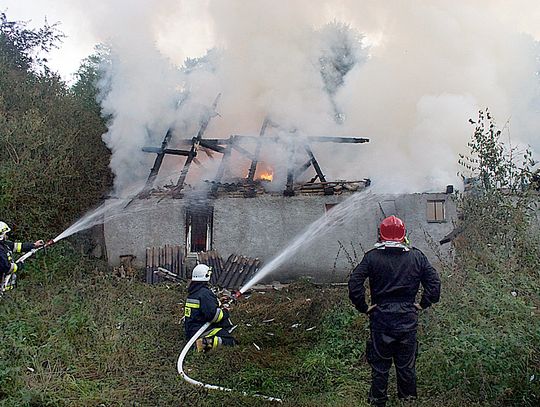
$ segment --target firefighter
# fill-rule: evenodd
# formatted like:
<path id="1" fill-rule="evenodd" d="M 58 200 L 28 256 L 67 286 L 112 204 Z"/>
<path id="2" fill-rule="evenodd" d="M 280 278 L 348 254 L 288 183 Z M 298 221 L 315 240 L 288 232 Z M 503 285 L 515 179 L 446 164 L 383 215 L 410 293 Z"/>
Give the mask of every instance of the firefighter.
<path id="1" fill-rule="evenodd" d="M 33 243 L 29 242 L 24 243 L 8 241 L 7 238 L 7 233 L 11 231 L 10 227 L 4 222 L 0 220 L 0 275 L 2 283 L 2 290 L 8 290 L 14 287 L 15 278 L 11 278 L 9 284 L 4 284 L 4 279 L 9 275 L 15 276 L 15 273 L 22 268 L 23 264 L 14 262 L 13 253 L 27 252 L 33 249 L 44 245 L 44 240 L 39 240 Z"/>
<path id="2" fill-rule="evenodd" d="M 222 345 L 229 346 L 234 346 L 237 342 L 231 334 L 234 328 L 230 320 L 228 310 L 223 306 L 216 296 L 211 290 L 208 285 L 212 271 L 211 267 L 204 264 L 199 264 L 192 270 L 192 277 L 188 287 L 188 296 L 186 300 L 184 315 L 185 317 L 184 322 L 186 339 L 188 340 L 207 322 L 211 322 L 210 326 L 195 343 L 196 347 L 199 352 L 214 349 Z"/>
<path id="3" fill-rule="evenodd" d="M 440 300 L 440 278 L 426 257 L 419 249 L 409 246 L 406 237 L 405 225 L 401 219 L 391 215 L 381 222 L 379 230 L 379 240 L 374 249 L 367 252 L 358 266 L 353 270 L 348 283 L 350 299 L 359 312 L 368 314 L 370 322 L 370 336 L 366 345 L 366 357 L 372 369 L 372 379 L 368 399 L 371 405 L 384 406 L 388 399 L 387 392 L 389 371 L 393 361 L 396 371 L 398 397 L 403 400 L 413 400 L 417 397 L 415 365 L 418 347 L 417 342 L 417 329 L 418 313 Z M 366 304 L 364 282 L 369 279 L 371 306 Z M 421 283 L 424 291 L 418 304 L 415 300 Z"/>

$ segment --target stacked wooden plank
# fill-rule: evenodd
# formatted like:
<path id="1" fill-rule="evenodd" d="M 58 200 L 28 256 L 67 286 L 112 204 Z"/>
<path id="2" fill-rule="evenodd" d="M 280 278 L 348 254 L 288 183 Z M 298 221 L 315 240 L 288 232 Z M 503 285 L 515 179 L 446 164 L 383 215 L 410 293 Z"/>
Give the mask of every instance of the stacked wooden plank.
<path id="1" fill-rule="evenodd" d="M 220 287 L 235 290 L 243 286 L 258 270 L 261 264 L 260 260 L 256 258 L 255 259 L 239 255 L 231 254 L 225 263 L 223 270 L 217 277 L 216 285 Z"/>
<path id="2" fill-rule="evenodd" d="M 370 180 L 366 179 L 359 181 L 344 181 L 326 182 L 308 183 L 304 184 L 299 187 L 295 186 L 295 193 L 303 194 L 326 195 L 338 195 L 344 192 L 355 192 L 364 189 L 370 185 Z"/>
<path id="3" fill-rule="evenodd" d="M 212 285 L 233 290 L 239 289 L 257 272 L 261 264 L 260 259 L 233 254 L 231 254 L 225 263 L 217 251 L 212 250 L 205 252 L 201 252 L 197 254 L 198 262 L 212 267 L 213 271 L 210 282 Z M 170 272 L 173 277 L 182 280 L 188 280 L 191 276 L 191 270 L 186 270 L 185 261 L 185 250 L 183 246 L 167 245 L 163 247 L 155 247 L 147 248 L 146 253 L 146 282 L 152 284 L 158 283 L 163 281 L 163 277 L 155 273 L 160 267 Z"/>
<path id="4" fill-rule="evenodd" d="M 223 259 L 219 256 L 218 252 L 214 250 L 209 250 L 211 251 L 201 252 L 197 254 L 199 264 L 200 263 L 205 264 L 211 267 L 213 271 L 211 277 L 210 282 L 212 285 L 216 285 L 218 278 L 222 273 L 224 269 Z"/>
<path id="5" fill-rule="evenodd" d="M 154 273 L 160 268 L 166 269 L 180 279 L 186 279 L 188 278 L 185 265 L 185 249 L 183 246 L 175 245 L 166 245 L 162 247 L 150 247 L 146 249 L 146 271 L 145 278 L 146 282 L 152 284 L 160 282 L 164 279 Z"/>

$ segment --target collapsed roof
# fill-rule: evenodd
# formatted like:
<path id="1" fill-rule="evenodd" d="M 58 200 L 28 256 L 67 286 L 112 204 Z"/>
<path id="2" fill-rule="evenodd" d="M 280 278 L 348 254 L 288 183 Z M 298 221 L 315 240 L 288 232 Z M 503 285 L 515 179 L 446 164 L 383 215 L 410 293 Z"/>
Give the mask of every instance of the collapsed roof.
<path id="1" fill-rule="evenodd" d="M 231 135 L 227 138 L 217 138 L 207 139 L 203 136 L 212 118 L 217 115 L 216 109 L 220 97 L 219 93 L 211 107 L 206 110 L 201 118 L 199 129 L 196 136 L 190 139 L 176 140 L 176 145 L 186 149 L 169 148 L 174 129 L 168 129 L 160 147 L 142 147 L 144 152 L 157 154 L 144 187 L 137 197 L 146 198 L 152 195 L 163 195 L 181 199 L 186 183 L 186 179 L 192 163 L 203 165 L 197 158 L 198 151 L 203 151 L 211 158 L 213 153 L 221 153 L 221 160 L 213 179 L 204 181 L 209 185 L 208 192 L 209 197 L 217 197 L 220 193 L 237 194 L 246 197 L 252 197 L 267 192 L 266 183 L 272 181 L 271 177 L 266 179 L 256 179 L 255 175 L 260 161 L 261 151 L 270 143 L 280 144 L 288 157 L 285 188 L 282 192 L 284 196 L 293 196 L 297 194 L 313 193 L 328 195 L 338 194 L 344 191 L 355 191 L 370 185 L 370 179 L 351 181 L 329 181 L 324 174 L 312 150 L 312 143 L 339 143 L 356 144 L 369 142 L 368 138 L 347 137 L 301 136 L 296 129 L 285 130 L 268 117 L 264 119 L 258 136 Z M 166 155 L 185 156 L 186 159 L 175 184 L 155 189 L 154 184 L 163 161 Z M 233 150 L 251 162 L 245 177 L 224 180 L 224 175 L 230 163 Z M 310 167 L 316 174 L 306 182 L 300 181 Z M 296 164 L 300 156 L 305 158 L 302 164 Z M 280 130 L 272 135 L 271 129 Z"/>

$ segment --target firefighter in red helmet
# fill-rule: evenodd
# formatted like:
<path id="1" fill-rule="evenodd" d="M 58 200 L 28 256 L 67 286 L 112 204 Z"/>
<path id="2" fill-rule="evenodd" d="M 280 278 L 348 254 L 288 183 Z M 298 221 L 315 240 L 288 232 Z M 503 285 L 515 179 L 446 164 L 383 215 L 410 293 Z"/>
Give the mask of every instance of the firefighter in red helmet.
<path id="1" fill-rule="evenodd" d="M 360 264 L 353 270 L 348 285 L 350 299 L 359 312 L 368 314 L 370 321 L 370 335 L 366 347 L 366 357 L 372 369 L 372 380 L 368 400 L 372 405 L 385 406 L 387 399 L 388 376 L 393 361 L 396 371 L 398 397 L 403 400 L 411 400 L 417 397 L 415 364 L 417 351 L 416 333 L 417 329 L 418 312 L 439 301 L 440 293 L 440 278 L 426 257 L 419 249 L 409 246 L 404 222 L 395 216 L 389 216 L 382 221 L 379 228 L 379 239 L 374 248 L 365 254 Z M 366 304 L 364 283 L 368 278 L 371 297 L 371 306 Z M 416 297 L 421 284 L 423 288 L 421 299 L 417 304 Z"/>

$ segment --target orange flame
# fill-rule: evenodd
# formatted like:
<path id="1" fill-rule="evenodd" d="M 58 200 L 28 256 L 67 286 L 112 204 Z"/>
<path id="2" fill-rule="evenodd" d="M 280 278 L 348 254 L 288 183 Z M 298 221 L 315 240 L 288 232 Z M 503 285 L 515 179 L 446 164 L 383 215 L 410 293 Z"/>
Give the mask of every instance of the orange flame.
<path id="1" fill-rule="evenodd" d="M 271 182 L 273 179 L 273 172 L 269 171 L 265 171 L 267 172 L 264 172 L 259 175 L 259 179 L 266 181 L 267 181 Z"/>

